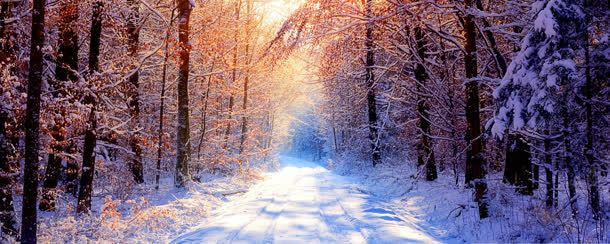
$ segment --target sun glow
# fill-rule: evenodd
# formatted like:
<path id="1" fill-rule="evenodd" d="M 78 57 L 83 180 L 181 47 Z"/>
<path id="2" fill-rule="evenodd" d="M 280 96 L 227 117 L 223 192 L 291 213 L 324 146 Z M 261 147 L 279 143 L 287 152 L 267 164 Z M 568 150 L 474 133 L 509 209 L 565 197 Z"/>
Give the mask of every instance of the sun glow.
<path id="1" fill-rule="evenodd" d="M 287 19 L 291 13 L 295 11 L 305 0 L 262 0 L 256 2 L 260 7 L 264 15 L 264 20 L 272 23 L 277 22 L 281 22 Z"/>

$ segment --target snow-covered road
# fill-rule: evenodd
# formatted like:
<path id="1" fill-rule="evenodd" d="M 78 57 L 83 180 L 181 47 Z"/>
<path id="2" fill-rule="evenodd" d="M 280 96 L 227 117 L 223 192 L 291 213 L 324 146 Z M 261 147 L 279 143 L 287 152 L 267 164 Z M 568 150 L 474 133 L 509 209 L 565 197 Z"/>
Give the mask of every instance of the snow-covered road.
<path id="1" fill-rule="evenodd" d="M 440 241 L 415 224 L 413 216 L 399 216 L 381 200 L 362 191 L 352 179 L 334 174 L 323 167 L 311 162 L 289 157 L 281 157 L 282 169 L 269 175 L 266 180 L 252 187 L 248 192 L 218 209 L 207 220 L 202 220 L 202 224 L 175 239 L 172 243 L 436 243 Z"/>

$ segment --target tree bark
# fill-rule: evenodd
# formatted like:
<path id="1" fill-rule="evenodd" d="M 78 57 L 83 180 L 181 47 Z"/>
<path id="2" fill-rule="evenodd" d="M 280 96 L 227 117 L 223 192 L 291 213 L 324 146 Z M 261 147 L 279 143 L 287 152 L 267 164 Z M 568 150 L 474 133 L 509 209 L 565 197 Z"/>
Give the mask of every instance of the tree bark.
<path id="1" fill-rule="evenodd" d="M 56 60 L 55 80 L 51 80 L 52 93 L 54 98 L 58 98 L 61 96 L 67 96 L 69 93 L 64 83 L 69 80 L 73 82 L 77 82 L 78 63 L 78 35 L 75 29 L 78 19 L 78 1 L 74 0 L 60 0 L 61 21 L 59 25 L 59 31 L 58 54 Z M 64 119 L 67 113 L 66 108 L 61 103 L 58 112 L 62 115 L 55 119 L 55 124 L 51 131 L 52 142 L 51 143 L 51 153 L 49 153 L 45 175 L 43 184 L 42 195 L 39 206 L 41 211 L 52 211 L 56 210 L 55 201 L 59 175 L 60 175 L 62 158 L 59 154 L 68 149 L 66 139 L 66 129 L 67 125 Z M 69 166 L 74 167 L 74 160 L 67 160 Z M 67 181 L 66 187 L 75 182 Z M 72 186 L 67 191 L 72 192 Z"/>
<path id="2" fill-rule="evenodd" d="M 244 73 L 245 73 L 243 90 L 242 117 L 241 133 L 240 142 L 240 146 L 239 150 L 240 154 L 243 154 L 248 132 L 248 117 L 247 113 L 248 97 L 248 88 L 250 77 L 250 62 L 251 64 L 250 43 L 251 33 L 250 29 L 252 5 L 252 0 L 247 0 L 246 9 L 246 24 L 245 55 L 246 60 L 245 63 L 246 69 L 245 67 Z"/>
<path id="3" fill-rule="evenodd" d="M 189 29 L 190 15 L 192 8 L 189 0 L 177 0 L 178 13 L 179 45 L 178 51 L 179 55 L 178 93 L 178 125 L 177 132 L 178 136 L 176 173 L 175 180 L 176 187 L 184 187 L 186 182 L 190 179 L 189 171 L 190 145 L 189 116 L 189 94 L 188 90 L 190 46 L 189 41 Z"/>
<path id="4" fill-rule="evenodd" d="M 164 120 L 165 98 L 166 87 L 167 71 L 167 65 L 169 58 L 169 40 L 174 19 L 175 9 L 173 9 L 170 18 L 170 23 L 166 31 L 164 53 L 165 51 L 162 72 L 161 92 L 160 97 L 159 125 L 158 137 L 157 154 L 156 172 L 155 181 L 155 189 L 158 190 L 160 183 L 161 166 L 162 156 L 162 146 L 164 126 Z"/>
<path id="5" fill-rule="evenodd" d="M 44 44 L 45 38 L 44 32 L 45 10 L 46 0 L 34 0 L 32 12 L 32 24 L 30 54 L 27 97 L 27 102 L 25 124 L 25 154 L 22 211 L 21 242 L 27 244 L 32 243 L 36 243 L 37 221 L 38 176 L 39 160 L 39 132 L 41 91 L 43 64 L 42 48 Z"/>
<path id="6" fill-rule="evenodd" d="M 516 186 L 516 191 L 524 195 L 533 195 L 534 185 L 532 175 L 533 176 L 531 158 L 530 147 L 525 138 L 525 137 L 517 133 L 507 135 L 509 136 L 508 141 L 513 144 L 508 145 L 510 153 L 506 155 L 506 162 L 505 177 L 505 181 L 510 184 Z"/>
<path id="7" fill-rule="evenodd" d="M 365 51 L 366 50 L 365 82 L 367 89 L 367 100 L 369 132 L 369 139 L 371 144 L 372 154 L 372 162 L 374 167 L 382 162 L 380 149 L 378 119 L 376 104 L 376 95 L 374 71 L 375 60 L 373 36 L 373 28 L 374 28 L 372 7 L 373 3 L 372 0 L 365 0 L 365 12 L 367 20 L 366 29 Z"/>
<path id="8" fill-rule="evenodd" d="M 426 85 L 426 81 L 428 77 L 426 70 L 423 64 L 425 61 L 427 51 L 425 38 L 421 28 L 417 26 L 414 30 L 415 39 L 417 48 L 417 52 L 415 74 L 418 97 L 417 109 L 419 120 L 419 127 L 421 135 L 421 145 L 422 149 L 419 156 L 424 164 L 426 171 L 426 180 L 432 181 L 437 179 L 437 171 L 434 153 L 432 148 L 430 134 L 431 136 L 431 124 L 429 120 L 428 105 L 425 96 L 423 95 Z"/>
<path id="9" fill-rule="evenodd" d="M 233 52 L 232 62 L 232 66 L 231 83 L 229 86 L 230 94 L 229 100 L 228 115 L 228 121 L 224 137 L 223 149 L 227 149 L 229 146 L 229 139 L 231 131 L 232 117 L 233 110 L 234 104 L 234 100 L 233 87 L 236 81 L 237 77 L 238 49 L 239 51 L 239 26 L 241 6 L 242 3 L 241 0 L 238 0 L 235 7 L 235 11 L 236 17 L 235 21 L 234 40 L 235 44 Z"/>
<path id="10" fill-rule="evenodd" d="M 474 183 L 475 191 L 475 200 L 479 206 L 479 215 L 481 219 L 488 217 L 488 207 L 485 197 L 487 189 L 487 185 L 485 181 L 485 173 L 484 166 L 483 149 L 481 137 L 478 81 L 472 79 L 476 78 L 478 74 L 477 69 L 477 53 L 476 38 L 477 38 L 474 20 L 474 16 L 470 13 L 466 13 L 464 17 L 465 52 L 464 57 L 465 72 L 467 81 L 466 84 L 466 118 L 467 122 L 466 141 L 468 145 L 466 156 L 466 184 Z M 464 0 L 466 11 L 473 7 L 473 0 Z"/>
<path id="11" fill-rule="evenodd" d="M 16 238 L 19 232 L 15 225 L 16 221 L 13 192 L 15 174 L 18 166 L 10 160 L 9 155 L 14 155 L 13 147 L 14 143 L 9 142 L 8 135 L 12 133 L 7 130 L 6 126 L 10 110 L 0 105 L 0 224 L 2 224 L 1 231 L 5 234 Z M 6 25 L 4 21 L 12 17 L 12 11 L 13 3 L 7 2 L 0 2 L 0 69 L 8 68 L 5 65 L 15 58 L 15 52 L 14 43 L 9 36 L 14 34 L 13 30 Z M 0 94 L 4 94 L 5 88 L 0 86 Z M 9 74 L 14 74 L 14 70 L 9 67 Z"/>
<path id="12" fill-rule="evenodd" d="M 8 156 L 10 152 L 8 142 L 6 138 L 7 134 L 5 124 L 8 117 L 7 112 L 0 108 L 0 225 L 2 223 L 1 232 L 14 237 L 17 235 L 17 230 L 15 227 L 15 213 L 14 209 L 12 188 L 13 184 L 13 170 L 9 161 Z"/>
<path id="13" fill-rule="evenodd" d="M 201 156 L 201 150 L 206 133 L 207 129 L 207 117 L 208 113 L 207 113 L 209 102 L 210 88 L 211 90 L 212 75 L 210 75 L 208 79 L 208 82 L 206 88 L 204 104 L 202 114 L 201 124 L 202 124 L 200 137 L 197 149 L 197 156 L 199 160 Z M 211 67 L 210 72 L 213 72 L 214 68 L 214 63 L 212 63 Z"/>
<path id="14" fill-rule="evenodd" d="M 568 115 L 567 108 L 563 107 L 563 129 L 564 155 L 564 160 L 567 170 L 567 175 L 568 195 L 573 217 L 577 217 L 578 213 L 577 201 L 575 183 L 575 175 L 574 166 L 572 161 L 572 157 L 573 153 L 569 136 L 571 133 L 571 127 L 569 121 L 570 119 Z"/>
<path id="15" fill-rule="evenodd" d="M 130 137 L 130 144 L 133 154 L 134 154 L 132 159 L 128 165 L 133 176 L 134 181 L 139 184 L 144 182 L 143 174 L 142 151 L 142 147 L 140 144 L 140 132 L 137 130 L 140 125 L 139 119 L 140 115 L 139 88 L 139 71 L 135 70 L 129 78 L 129 83 L 130 87 L 128 88 L 129 96 L 129 105 L 131 116 L 131 122 L 135 130 Z M 134 60 L 138 60 L 139 32 L 139 28 L 138 24 L 139 20 L 139 1 L 135 0 L 127 0 L 127 3 L 130 8 L 130 10 L 127 21 L 127 29 L 129 42 L 128 47 L 128 51 L 130 55 Z"/>
<path id="16" fill-rule="evenodd" d="M 553 207 L 554 200 L 555 196 L 554 194 L 553 175 L 551 169 L 553 164 L 552 160 L 551 147 L 551 143 L 550 134 L 548 128 L 545 131 L 545 137 L 543 142 L 544 150 L 544 163 L 545 167 L 546 185 L 546 203 L 545 201 L 547 207 Z"/>
<path id="17" fill-rule="evenodd" d="M 596 160 L 594 155 L 593 120 L 593 110 L 592 105 L 593 101 L 592 88 L 593 90 L 592 80 L 590 58 L 590 46 L 588 29 L 591 19 L 587 8 L 592 4 L 588 0 L 584 0 L 584 7 L 586 27 L 583 31 L 583 43 L 585 51 L 585 79 L 584 92 L 585 101 L 584 101 L 586 121 L 586 126 L 585 130 L 586 142 L 584 149 L 584 155 L 587 161 L 588 165 L 587 183 L 589 187 L 589 199 L 594 219 L 597 220 L 601 219 L 602 215 L 602 210 L 600 204 L 600 197 L 597 176 Z"/>
<path id="18" fill-rule="evenodd" d="M 96 110 L 97 103 L 94 94 L 89 94 L 85 99 L 85 103 L 91 107 L 87 129 L 84 136 L 83 159 L 78 198 L 77 212 L 82 213 L 86 213 L 90 211 L 91 207 L 91 197 L 93 189 L 93 183 L 95 168 L 95 154 L 94 150 L 96 146 L 97 127 Z M 99 0 L 93 3 L 92 10 L 92 17 L 90 33 L 89 68 L 89 72 L 88 77 L 91 89 L 95 85 L 92 81 L 93 77 L 98 70 L 102 27 L 102 20 L 103 2 Z"/>
<path id="19" fill-rule="evenodd" d="M 490 30 L 491 24 L 484 18 L 480 18 L 483 24 L 484 30 L 482 31 L 485 36 L 489 46 L 491 50 L 495 61 L 497 65 L 497 71 L 499 74 L 499 76 L 503 76 L 506 72 L 507 68 L 507 63 L 500 50 L 498 49 L 496 41 L 492 31 Z M 476 6 L 480 11 L 485 11 L 482 4 L 481 0 L 476 0 Z"/>

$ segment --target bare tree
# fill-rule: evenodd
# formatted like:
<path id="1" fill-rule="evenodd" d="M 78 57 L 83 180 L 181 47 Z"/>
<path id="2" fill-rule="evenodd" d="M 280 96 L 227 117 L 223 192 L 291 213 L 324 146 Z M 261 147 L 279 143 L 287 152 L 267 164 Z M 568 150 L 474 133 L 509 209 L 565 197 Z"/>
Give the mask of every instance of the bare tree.
<path id="1" fill-rule="evenodd" d="M 41 89 L 42 80 L 43 62 L 42 50 L 45 40 L 44 27 L 45 29 L 45 0 L 33 0 L 32 19 L 32 25 L 28 82 L 26 115 L 25 122 L 25 151 L 24 178 L 22 212 L 21 242 L 27 244 L 32 243 L 36 243 L 37 221 L 38 176 L 39 160 L 39 151 L 40 147 L 39 140 Z"/>
<path id="2" fill-rule="evenodd" d="M 91 207 L 91 197 L 93 189 L 93 181 L 95 169 L 95 152 L 97 132 L 96 133 L 97 126 L 96 109 L 97 103 L 95 94 L 87 94 L 85 98 L 85 104 L 90 105 L 90 111 L 83 148 L 83 159 L 78 198 L 77 212 L 81 213 L 85 213 L 89 211 Z M 102 26 L 102 13 L 104 6 L 102 0 L 98 0 L 93 3 L 92 10 L 92 16 L 90 32 L 89 59 L 88 65 L 89 71 L 88 77 L 91 89 L 95 86 L 93 83 L 96 73 L 99 69 L 99 60 Z M 90 92 L 93 93 L 92 89 Z"/>
<path id="3" fill-rule="evenodd" d="M 190 51 L 189 36 L 189 25 L 192 8 L 191 4 L 189 0 L 177 0 L 178 18 L 178 27 L 179 33 L 178 37 L 179 45 L 178 51 L 179 59 L 178 90 L 178 124 L 177 133 L 178 137 L 177 144 L 177 156 L 175 182 L 176 186 L 183 187 L 190 178 L 189 172 L 190 150 L 189 110 L 189 92 L 188 88 Z"/>
<path id="4" fill-rule="evenodd" d="M 479 206 L 479 214 L 481 219 L 488 217 L 488 206 L 486 202 L 485 196 L 487 189 L 487 185 L 485 181 L 485 177 L 483 149 L 481 134 L 479 99 L 479 85 L 477 79 L 478 74 L 477 69 L 477 48 L 476 44 L 477 36 L 473 14 L 470 12 L 470 8 L 475 8 L 473 0 L 464 0 L 466 13 L 463 17 L 464 27 L 465 47 L 464 60 L 466 84 L 466 115 L 467 129 L 465 137 L 468 144 L 466 155 L 466 170 L 465 179 L 467 184 L 474 183 L 475 193 L 475 201 L 477 201 Z"/>

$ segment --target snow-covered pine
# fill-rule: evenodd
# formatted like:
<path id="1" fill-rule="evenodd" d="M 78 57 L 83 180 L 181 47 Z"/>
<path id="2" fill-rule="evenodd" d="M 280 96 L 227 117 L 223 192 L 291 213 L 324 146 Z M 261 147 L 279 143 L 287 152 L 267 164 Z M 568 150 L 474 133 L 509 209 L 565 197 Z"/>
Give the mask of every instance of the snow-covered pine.
<path id="1" fill-rule="evenodd" d="M 582 44 L 578 41 L 584 29 L 584 15 L 580 6 L 569 0 L 545 0 L 536 3 L 535 6 L 544 6 L 537 14 L 531 32 L 525 37 L 521 46 L 521 50 L 513 59 L 501 83 L 495 90 L 493 94 L 499 105 L 493 120 L 493 124 L 491 130 L 494 135 L 502 137 L 507 129 L 515 131 L 529 129 L 536 131 L 541 126 L 546 126 L 550 124 L 552 119 L 560 113 L 561 109 L 573 100 L 582 76 L 577 69 L 578 56 L 582 51 Z"/>

